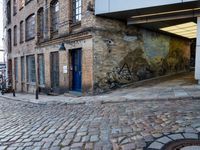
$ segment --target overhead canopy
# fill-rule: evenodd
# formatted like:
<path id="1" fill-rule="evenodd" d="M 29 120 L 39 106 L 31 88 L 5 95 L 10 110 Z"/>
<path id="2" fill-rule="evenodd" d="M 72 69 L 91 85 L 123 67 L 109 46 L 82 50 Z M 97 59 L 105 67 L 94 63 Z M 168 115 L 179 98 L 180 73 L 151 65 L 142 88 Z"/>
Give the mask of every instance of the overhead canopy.
<path id="1" fill-rule="evenodd" d="M 138 25 L 147 28 L 155 30 L 159 30 L 161 31 L 191 39 L 196 37 L 197 27 L 196 23 L 196 19 L 200 14 L 200 0 L 133 0 L 126 0 L 126 2 L 123 0 L 95 0 L 95 12 L 97 16 L 101 16 L 110 18 L 115 19 L 123 20 L 127 22 L 127 25 Z M 102 6 L 105 5 L 105 7 Z"/>
<path id="2" fill-rule="evenodd" d="M 196 38 L 197 32 L 197 24 L 193 22 L 187 22 L 189 23 L 185 23 L 176 25 L 163 28 L 160 29 L 160 30 L 174 34 L 184 37 L 191 39 Z"/>
<path id="3" fill-rule="evenodd" d="M 146 16 L 154 14 L 166 13 L 174 11 L 179 11 L 191 9 L 199 8 L 200 4 L 199 0 L 133 0 L 125 0 L 127 1 L 121 0 L 95 0 L 95 14 L 99 16 L 101 16 L 118 19 L 125 20 L 135 17 L 140 16 L 146 15 Z"/>

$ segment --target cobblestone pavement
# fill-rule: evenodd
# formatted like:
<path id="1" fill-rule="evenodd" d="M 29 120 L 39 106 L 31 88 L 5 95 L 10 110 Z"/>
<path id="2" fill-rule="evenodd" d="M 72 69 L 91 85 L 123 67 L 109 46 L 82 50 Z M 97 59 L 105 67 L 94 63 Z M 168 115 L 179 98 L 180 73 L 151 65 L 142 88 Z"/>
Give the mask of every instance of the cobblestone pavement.
<path id="1" fill-rule="evenodd" d="M 82 105 L 44 104 L 46 105 L 21 102 L 17 101 L 7 100 L 0 98 L 0 150 L 3 149 L 11 150 L 16 149 L 36 150 L 41 149 L 50 149 L 54 150 L 61 149 L 66 150 L 70 149 L 75 150 L 82 149 L 109 150 L 113 149 L 134 150 L 138 150 L 150 148 L 158 148 L 163 141 L 166 143 L 168 139 L 159 138 L 167 135 L 177 133 L 195 133 L 196 137 L 200 129 L 200 100 L 177 100 L 153 101 L 114 103 L 110 104 L 90 103 Z M 152 143 L 158 141 L 156 145 Z"/>

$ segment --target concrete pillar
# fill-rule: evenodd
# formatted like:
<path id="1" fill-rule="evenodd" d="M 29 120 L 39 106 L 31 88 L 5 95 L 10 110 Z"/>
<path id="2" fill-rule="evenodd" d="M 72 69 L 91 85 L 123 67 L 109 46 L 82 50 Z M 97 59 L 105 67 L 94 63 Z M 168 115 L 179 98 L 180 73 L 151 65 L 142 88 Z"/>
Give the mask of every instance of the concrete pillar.
<path id="1" fill-rule="evenodd" d="M 65 1 L 67 0 L 59 0 L 59 5 L 60 3 L 59 8 L 60 6 L 59 11 L 59 35 L 65 35 L 69 33 L 69 20 L 71 19 L 69 14 L 70 10 L 70 2 L 69 0 Z"/>
<path id="2" fill-rule="evenodd" d="M 195 68 L 195 79 L 198 80 L 199 85 L 200 83 L 200 17 L 197 17 L 197 30 L 196 45 L 196 53 Z"/>
<path id="3" fill-rule="evenodd" d="M 61 88 L 66 91 L 67 90 L 69 86 L 68 85 L 68 79 L 67 81 L 68 77 L 68 67 L 69 69 L 67 58 L 68 58 L 67 53 L 66 51 L 59 51 L 59 82 L 60 82 L 59 84 L 60 88 Z"/>

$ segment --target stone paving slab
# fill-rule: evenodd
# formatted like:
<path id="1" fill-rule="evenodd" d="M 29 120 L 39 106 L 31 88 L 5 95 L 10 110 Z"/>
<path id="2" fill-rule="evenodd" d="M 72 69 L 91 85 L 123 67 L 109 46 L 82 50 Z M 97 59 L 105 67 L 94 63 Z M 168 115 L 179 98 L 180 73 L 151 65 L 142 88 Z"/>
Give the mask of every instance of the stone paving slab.
<path id="1" fill-rule="evenodd" d="M 66 96 L 63 95 L 57 96 L 39 95 L 39 100 L 36 100 L 34 94 L 30 94 L 16 93 L 16 97 L 13 97 L 11 93 L 10 94 L 0 95 L 0 97 L 15 100 L 23 101 L 27 102 L 44 104 L 49 103 L 64 103 L 69 105 L 84 104 L 93 102 L 104 103 L 118 103 L 123 102 L 138 101 L 167 100 L 188 99 L 199 99 L 200 97 L 200 85 L 196 85 L 193 77 L 193 73 L 190 73 L 178 76 L 174 79 L 175 78 L 159 83 L 149 83 L 148 85 L 135 88 L 131 87 L 128 87 L 116 90 L 108 94 L 93 96 L 74 97 Z"/>

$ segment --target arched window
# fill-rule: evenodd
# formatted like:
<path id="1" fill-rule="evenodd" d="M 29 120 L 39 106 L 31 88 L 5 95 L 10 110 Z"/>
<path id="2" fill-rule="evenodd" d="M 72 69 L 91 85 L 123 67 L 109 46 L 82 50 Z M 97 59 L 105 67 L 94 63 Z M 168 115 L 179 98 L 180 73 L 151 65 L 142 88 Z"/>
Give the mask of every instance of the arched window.
<path id="1" fill-rule="evenodd" d="M 15 24 L 14 29 L 14 37 L 13 35 L 14 46 L 18 45 L 17 44 L 17 26 Z"/>
<path id="2" fill-rule="evenodd" d="M 8 53 L 11 53 L 12 51 L 12 32 L 10 28 L 7 32 L 7 38 L 9 39 L 7 39 Z"/>
<path id="3" fill-rule="evenodd" d="M 43 39 L 44 35 L 44 29 L 45 31 L 44 24 L 44 9 L 42 8 L 41 7 L 38 11 L 37 20 L 38 18 L 38 28 L 37 26 L 38 34 L 38 39 L 41 40 Z"/>
<path id="4" fill-rule="evenodd" d="M 11 21 L 11 1 L 8 1 L 7 4 L 6 13 L 7 11 L 7 23 L 8 25 Z"/>
<path id="5" fill-rule="evenodd" d="M 54 0 L 56 1 L 52 1 L 51 4 L 51 24 L 52 34 L 57 34 L 58 33 L 59 23 L 59 4 L 58 0 Z"/>
<path id="6" fill-rule="evenodd" d="M 29 16 L 26 20 L 26 40 L 29 40 L 34 38 L 35 36 L 35 15 L 33 14 Z"/>
<path id="7" fill-rule="evenodd" d="M 20 43 L 23 43 L 24 41 L 24 22 L 22 20 L 20 23 Z"/>

